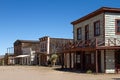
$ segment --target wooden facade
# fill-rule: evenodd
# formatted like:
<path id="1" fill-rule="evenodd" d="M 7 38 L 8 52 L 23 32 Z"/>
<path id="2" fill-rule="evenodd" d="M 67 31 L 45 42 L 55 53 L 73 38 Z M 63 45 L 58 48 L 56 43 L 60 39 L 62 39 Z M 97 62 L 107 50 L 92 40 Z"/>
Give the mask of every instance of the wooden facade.
<path id="1" fill-rule="evenodd" d="M 119 73 L 120 71 L 120 51 L 120 31 L 119 26 L 120 28 L 120 8 L 113 8 L 103 7 L 99 9 L 79 19 L 72 22 L 73 28 L 74 41 L 71 43 L 72 42 L 67 43 L 67 47 L 65 44 L 64 46 L 62 52 L 61 50 L 62 56 L 62 67 L 65 68 L 72 68 L 79 69 L 84 72 L 90 70 L 97 73 L 99 72 L 110 73 Z"/>
<path id="2" fill-rule="evenodd" d="M 16 40 L 14 43 L 14 55 L 16 56 L 15 60 L 15 64 L 36 64 L 37 63 L 37 59 L 36 61 L 32 59 L 32 58 L 36 56 L 32 53 L 38 52 L 36 51 L 39 51 L 39 41 L 27 40 Z M 24 57 L 25 54 L 25 56 L 28 55 L 27 57 Z M 23 55 L 23 57 L 19 57 L 22 56 Z M 28 57 L 29 55 L 29 59 Z M 35 58 L 35 59 L 36 59 L 37 58 Z M 32 61 L 31 62 L 31 60 L 32 60 Z"/>
<path id="3" fill-rule="evenodd" d="M 57 53 L 59 53 L 57 52 L 62 50 L 62 44 L 66 44 L 68 42 L 72 42 L 72 39 L 68 39 L 58 38 L 52 38 L 48 36 L 44 36 L 44 37 L 38 39 L 40 40 L 39 45 L 40 45 L 39 49 L 41 49 L 35 54 L 38 54 L 39 60 L 39 65 L 47 65 L 47 63 L 50 58 L 52 54 Z M 61 60 L 61 56 L 59 56 L 57 60 L 57 63 L 55 64 L 60 64 Z"/>
<path id="4" fill-rule="evenodd" d="M 15 63 L 15 55 L 12 53 L 6 53 L 4 57 L 4 65 L 14 65 Z"/>

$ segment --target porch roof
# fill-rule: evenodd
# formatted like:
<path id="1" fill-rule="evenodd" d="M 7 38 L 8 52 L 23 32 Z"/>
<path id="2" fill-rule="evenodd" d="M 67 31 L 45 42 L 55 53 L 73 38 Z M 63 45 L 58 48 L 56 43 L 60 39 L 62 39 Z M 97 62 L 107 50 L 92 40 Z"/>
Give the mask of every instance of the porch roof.
<path id="1" fill-rule="evenodd" d="M 93 47 L 95 48 L 90 47 L 80 48 L 73 48 L 64 50 L 61 52 L 59 53 L 66 53 L 79 51 L 90 51 L 103 50 L 116 50 L 120 49 L 120 46 L 101 46 L 97 47 Z"/>
<path id="2" fill-rule="evenodd" d="M 14 58 L 18 58 L 29 57 L 31 55 L 19 55 Z"/>

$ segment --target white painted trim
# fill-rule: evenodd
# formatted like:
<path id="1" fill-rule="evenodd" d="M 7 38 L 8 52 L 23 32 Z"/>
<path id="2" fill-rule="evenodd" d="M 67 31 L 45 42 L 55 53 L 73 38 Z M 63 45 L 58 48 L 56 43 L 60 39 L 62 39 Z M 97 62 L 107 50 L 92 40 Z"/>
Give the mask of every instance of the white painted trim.
<path id="1" fill-rule="evenodd" d="M 49 54 L 50 46 L 50 38 L 48 36 L 47 43 L 47 54 Z"/>
<path id="2" fill-rule="evenodd" d="M 115 69 L 106 69 L 106 73 L 115 73 Z"/>

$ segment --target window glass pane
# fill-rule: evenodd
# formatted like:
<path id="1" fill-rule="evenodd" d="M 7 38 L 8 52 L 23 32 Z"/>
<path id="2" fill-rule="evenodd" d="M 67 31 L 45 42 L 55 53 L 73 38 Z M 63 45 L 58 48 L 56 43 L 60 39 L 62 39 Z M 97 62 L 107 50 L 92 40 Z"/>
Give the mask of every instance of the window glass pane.
<path id="1" fill-rule="evenodd" d="M 78 28 L 77 31 L 77 39 L 80 40 L 82 39 L 82 34 L 81 30 L 82 32 L 81 28 Z"/>
<path id="2" fill-rule="evenodd" d="M 94 32 L 95 30 L 94 34 L 95 36 L 99 36 L 100 34 L 100 22 L 98 21 L 94 23 L 94 30 L 95 28 Z"/>
<path id="3" fill-rule="evenodd" d="M 120 20 L 117 20 L 117 26 L 120 27 Z"/>
<path id="4" fill-rule="evenodd" d="M 79 62 L 80 64 L 80 55 L 75 56 L 78 58 L 76 59 L 78 64 Z"/>
<path id="5" fill-rule="evenodd" d="M 94 53 L 92 53 L 91 56 L 91 63 L 94 64 Z"/>
<path id="6" fill-rule="evenodd" d="M 88 40 L 89 38 L 89 25 L 86 25 L 85 28 L 85 40 Z"/>
<path id="7" fill-rule="evenodd" d="M 117 20 L 117 32 L 120 32 L 120 20 Z"/>

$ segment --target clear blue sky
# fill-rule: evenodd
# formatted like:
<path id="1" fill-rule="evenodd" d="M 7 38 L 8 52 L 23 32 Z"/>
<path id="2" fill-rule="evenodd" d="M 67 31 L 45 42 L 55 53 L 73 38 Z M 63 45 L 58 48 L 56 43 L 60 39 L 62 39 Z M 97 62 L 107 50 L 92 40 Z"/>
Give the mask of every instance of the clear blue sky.
<path id="1" fill-rule="evenodd" d="M 37 39 L 46 35 L 51 37 L 66 38 L 71 38 L 73 37 L 72 30 L 72 26 L 70 23 L 75 20 L 97 9 L 103 6 L 110 7 L 115 7 L 120 8 L 120 1 L 118 0 L 0 0 L 0 55 L 4 54 L 7 52 L 7 48 L 10 47 L 12 47 L 15 40 L 16 41 L 17 39 L 30 40 L 39 40 Z"/>

